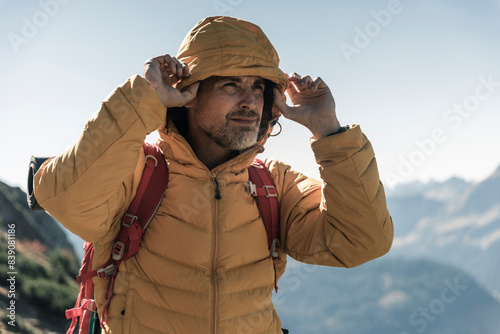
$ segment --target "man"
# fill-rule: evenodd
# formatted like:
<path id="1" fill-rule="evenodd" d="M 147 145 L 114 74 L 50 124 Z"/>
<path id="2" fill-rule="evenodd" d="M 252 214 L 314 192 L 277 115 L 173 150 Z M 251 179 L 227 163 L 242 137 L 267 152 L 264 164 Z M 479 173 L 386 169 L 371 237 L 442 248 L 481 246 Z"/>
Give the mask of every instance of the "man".
<path id="1" fill-rule="evenodd" d="M 389 252 L 393 237 L 392 221 L 387 209 L 371 145 L 357 125 L 347 130 L 337 121 L 334 99 L 326 84 L 319 78 L 314 79 L 294 73 L 287 77 L 279 68 L 277 53 L 260 28 L 248 22 L 228 17 L 211 17 L 200 21 L 186 37 L 176 58 L 166 55 L 147 60 L 143 78 L 136 76 L 117 89 L 105 100 L 99 113 L 89 120 L 79 140 L 63 154 L 45 163 L 35 177 L 34 188 L 39 203 L 71 231 L 95 245 L 94 269 L 103 265 L 108 259 L 119 228 L 120 219 L 134 196 L 144 165 L 145 158 L 141 148 L 147 134 L 159 128 L 158 144 L 168 164 L 170 176 L 164 199 L 145 233 L 138 253 L 120 266 L 106 315 L 107 333 L 281 333 L 281 324 L 271 301 L 275 281 L 284 273 L 287 255 L 306 263 L 334 266 L 353 267 Z M 280 113 L 310 129 L 313 135 L 311 145 L 321 172 L 322 182 L 308 178 L 280 162 L 269 160 L 265 162 L 272 175 L 278 195 L 281 230 L 281 248 L 275 261 L 269 254 L 265 229 L 253 198 L 246 192 L 249 165 L 262 148 Z M 107 279 L 94 279 L 97 309 L 102 315 L 108 283 Z M 282 99 L 285 90 L 290 97 L 291 107 Z"/>

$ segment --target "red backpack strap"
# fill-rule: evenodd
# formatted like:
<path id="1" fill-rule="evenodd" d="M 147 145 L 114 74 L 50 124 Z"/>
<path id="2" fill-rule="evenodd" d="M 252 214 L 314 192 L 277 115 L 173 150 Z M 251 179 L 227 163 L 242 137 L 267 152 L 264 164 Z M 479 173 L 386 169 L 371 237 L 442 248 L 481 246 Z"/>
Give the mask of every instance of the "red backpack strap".
<path id="1" fill-rule="evenodd" d="M 266 230 L 270 253 L 273 258 L 277 258 L 280 245 L 280 232 L 279 209 L 277 197 L 277 192 L 270 172 L 262 161 L 255 158 L 248 170 L 249 176 L 249 180 L 247 183 L 247 190 L 256 200 L 258 208 Z M 276 271 L 275 272 L 275 290 L 278 290 L 277 284 Z"/>
<path id="2" fill-rule="evenodd" d="M 73 309 L 66 310 L 65 314 L 67 319 L 71 319 L 71 324 L 66 334 L 72 334 L 76 327 L 78 318 L 80 318 L 79 326 L 79 333 L 87 333 L 89 329 L 89 325 L 92 311 L 96 313 L 97 309 L 93 299 L 93 289 L 94 285 L 92 280 L 85 280 L 80 283 L 80 291 Z M 82 265 L 80 270 L 80 274 L 92 271 L 92 260 L 94 252 L 93 244 L 86 242 L 84 244 L 84 257 L 82 261 Z"/>
<path id="3" fill-rule="evenodd" d="M 146 163 L 136 194 L 122 220 L 120 231 L 114 245 L 111 257 L 107 264 L 102 268 L 105 272 L 109 265 L 114 265 L 112 276 L 110 281 L 107 295 L 107 299 L 101 319 L 101 326 L 104 327 L 105 314 L 111 298 L 114 281 L 118 271 L 119 266 L 121 262 L 133 256 L 138 252 L 143 233 L 154 216 L 160 204 L 165 192 L 168 181 L 168 169 L 164 158 L 158 146 L 145 142 L 143 145 Z"/>
<path id="4" fill-rule="evenodd" d="M 127 211 L 122 218 L 121 227 L 113 249 L 112 259 L 120 262 L 136 254 L 138 250 L 142 235 L 152 219 L 164 195 L 168 181 L 168 171 L 165 160 L 158 146 L 145 142 L 143 146 L 145 155 L 146 163 L 136 194 Z"/>
<path id="5" fill-rule="evenodd" d="M 279 211 L 277 197 L 277 192 L 270 172 L 261 160 L 255 158 L 248 170 L 249 174 L 249 180 L 247 184 L 247 189 L 250 194 L 255 197 L 261 216 L 265 224 L 270 252 L 273 258 L 277 258 L 280 245 L 279 237 L 280 237 Z"/>
<path id="6" fill-rule="evenodd" d="M 278 257 L 278 251 L 280 247 L 280 224 L 279 219 L 278 196 L 274 182 L 270 172 L 261 160 L 255 159 L 248 169 L 248 176 L 250 180 L 247 183 L 247 190 L 255 199 L 266 228 L 267 236 L 267 244 L 272 257 L 274 258 Z"/>
<path id="7" fill-rule="evenodd" d="M 77 282 L 81 284 L 81 291 L 88 282 L 92 282 L 91 278 L 96 277 L 103 278 L 111 276 L 107 295 L 107 299 L 101 319 L 101 326 L 104 326 L 105 314 L 110 301 L 115 278 L 118 272 L 118 269 L 121 262 L 135 255 L 138 251 L 142 236 L 145 230 L 154 216 L 160 204 L 165 192 L 168 181 L 168 169 L 164 158 L 158 146 L 145 142 L 143 146 L 146 162 L 144 170 L 134 198 L 122 219 L 119 233 L 114 245 L 110 258 L 103 267 L 92 271 L 90 266 L 88 270 L 83 270 L 83 265 L 79 276 L 77 278 Z M 74 309 L 67 311 L 67 318 L 73 318 L 72 325 L 76 318 L 80 313 L 78 305 L 84 299 L 80 297 Z M 67 333 L 72 333 L 73 325 Z M 93 292 L 93 283 L 91 292 Z"/>

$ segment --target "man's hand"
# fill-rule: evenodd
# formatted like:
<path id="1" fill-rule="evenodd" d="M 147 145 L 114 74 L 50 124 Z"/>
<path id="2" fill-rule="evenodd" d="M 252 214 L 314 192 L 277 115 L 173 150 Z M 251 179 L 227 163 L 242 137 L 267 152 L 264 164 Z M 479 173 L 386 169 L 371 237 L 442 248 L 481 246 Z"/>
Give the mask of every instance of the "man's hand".
<path id="1" fill-rule="evenodd" d="M 195 98 L 199 84 L 198 82 L 193 84 L 182 92 L 173 87 L 178 82 L 183 78 L 186 78 L 190 76 L 189 69 L 186 63 L 182 63 L 174 57 L 167 54 L 147 60 L 144 66 L 144 77 L 150 82 L 152 86 L 158 94 L 162 103 L 166 107 L 181 107 Z"/>
<path id="2" fill-rule="evenodd" d="M 289 106 L 287 105 L 278 89 L 275 88 L 274 95 L 274 102 L 276 106 L 282 113 L 287 118 L 297 122 L 307 127 L 312 133 L 315 138 L 319 139 L 337 131 L 340 129 L 340 124 L 337 118 L 335 110 L 335 101 L 327 85 L 318 77 L 313 80 L 309 75 L 301 76 L 296 73 L 292 73 L 289 77 L 287 74 L 288 83 L 287 92 L 293 105 Z"/>

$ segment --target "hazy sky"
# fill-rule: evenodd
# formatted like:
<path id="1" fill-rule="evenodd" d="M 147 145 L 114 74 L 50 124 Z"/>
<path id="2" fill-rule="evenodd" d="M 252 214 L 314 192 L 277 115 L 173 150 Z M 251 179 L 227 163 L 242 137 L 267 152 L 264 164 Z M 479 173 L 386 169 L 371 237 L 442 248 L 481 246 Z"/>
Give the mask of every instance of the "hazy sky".
<path id="1" fill-rule="evenodd" d="M 0 180 L 25 189 L 28 162 L 31 155 L 58 155 L 78 137 L 88 117 L 100 109 L 100 102 L 118 85 L 134 74 L 142 74 L 144 59 L 166 53 L 175 54 L 183 38 L 190 28 L 204 17 L 223 14 L 249 20 L 261 26 L 275 46 L 281 58 L 281 67 L 284 71 L 323 77 L 336 98 L 338 116 L 342 124 L 359 124 L 374 146 L 382 179 L 386 186 L 414 180 L 443 180 L 455 175 L 475 182 L 486 177 L 500 165 L 500 39 L 500 0 L 462 1 L 398 0 L 290 1 L 211 0 L 203 1 L 100 1 L 66 0 L 8 1 L 0 0 L 0 75 Z M 308 144 L 309 130 L 283 119 L 283 133 L 269 141 L 264 156 L 274 157 L 311 176 L 318 176 L 317 167 Z"/>

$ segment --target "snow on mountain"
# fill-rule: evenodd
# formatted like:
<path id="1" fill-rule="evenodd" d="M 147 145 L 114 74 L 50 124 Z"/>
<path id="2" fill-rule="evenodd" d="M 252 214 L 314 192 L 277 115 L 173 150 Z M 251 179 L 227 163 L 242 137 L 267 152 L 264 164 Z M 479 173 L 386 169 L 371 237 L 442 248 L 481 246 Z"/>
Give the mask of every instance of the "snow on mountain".
<path id="1" fill-rule="evenodd" d="M 500 296 L 500 282 L 498 278 L 500 274 L 500 219 L 500 167 L 496 172 L 480 183 L 473 184 L 454 178 L 441 183 L 434 183 L 403 186 L 394 190 L 388 197 L 388 205 L 395 224 L 396 235 L 390 255 L 409 257 L 424 257 L 455 265 L 469 272 L 496 294 Z"/>

